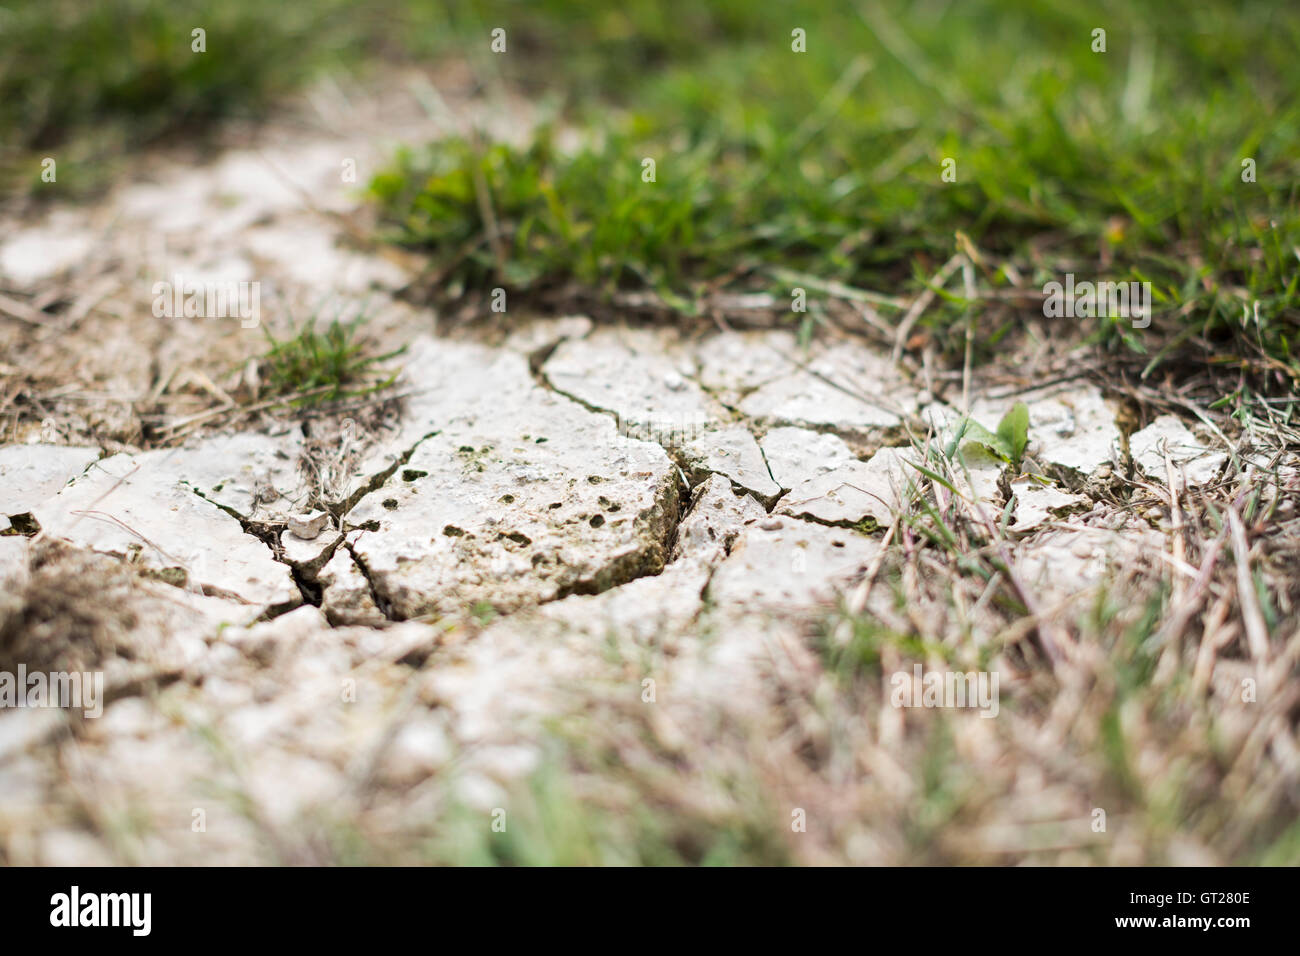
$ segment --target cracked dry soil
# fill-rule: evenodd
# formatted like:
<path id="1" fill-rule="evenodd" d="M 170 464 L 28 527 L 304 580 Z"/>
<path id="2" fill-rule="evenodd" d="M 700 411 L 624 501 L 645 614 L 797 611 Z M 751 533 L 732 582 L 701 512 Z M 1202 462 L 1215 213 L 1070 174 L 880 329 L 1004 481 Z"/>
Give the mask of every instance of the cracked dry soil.
<path id="1" fill-rule="evenodd" d="M 1208 830 L 1177 832 L 1164 845 L 1096 841 L 1086 826 L 1098 779 L 1079 771 L 1091 742 L 1045 743 L 1096 705 L 1083 674 L 1096 650 L 1068 634 L 1052 646 L 1045 621 L 1095 602 L 1109 587 L 1161 580 L 1180 511 L 1119 500 L 1121 482 L 1191 492 L 1232 481 L 1294 507 L 1297 467 L 1170 414 L 1134 430 L 1111 398 L 1081 377 L 1013 391 L 975 380 L 968 414 L 990 430 L 1017 399 L 1030 408 L 1029 457 L 1022 471 L 972 447 L 948 486 L 927 490 L 973 523 L 1001 522 L 1014 548 L 1004 567 L 1031 617 L 1007 616 L 995 579 L 969 591 L 919 550 L 912 524 L 927 436 L 943 444 L 963 415 L 955 388 L 936 395 L 855 336 L 829 335 L 802 349 L 788 331 L 681 333 L 659 328 L 597 326 L 580 316 L 517 322 L 507 335 L 450 334 L 395 294 L 405 281 L 388 258 L 345 248 L 336 223 L 302 207 L 301 195 L 329 196 L 335 158 L 364 148 L 329 136 L 263 163 L 264 153 L 235 149 L 204 170 L 162 169 L 155 182 L 125 186 L 83 219 L 16 228 L 0 249 L 12 283 L 98 280 L 110 307 L 87 306 L 78 324 L 22 339 L 22 360 L 47 370 L 54 347 L 83 351 L 88 401 L 71 392 L 51 404 L 50 419 L 0 448 L 0 672 L 24 666 L 104 672 L 103 717 L 35 707 L 0 711 L 0 859 L 13 863 L 425 862 L 463 859 L 444 842 L 462 826 L 480 834 L 493 807 L 533 806 L 546 832 L 547 812 L 631 820 L 655 811 L 678 818 L 673 844 L 685 859 L 700 859 L 718 833 L 750 833 L 759 860 L 892 863 L 913 861 L 930 802 L 924 768 L 939 758 L 963 773 L 964 820 L 927 847 L 941 860 L 1222 861 L 1234 851 Z M 261 270 L 281 305 L 304 301 L 327 276 L 336 293 L 379 299 L 375 328 L 408 346 L 399 380 L 381 400 L 333 413 L 280 412 L 169 431 L 212 399 L 217 357 L 239 367 L 254 347 L 234 330 L 180 320 L 172 336 L 142 329 L 134 350 L 152 358 L 119 357 L 116 329 L 140 305 L 131 274 L 169 274 L 178 260 L 198 272 Z M 887 677 L 907 652 L 928 663 L 1004 674 L 1002 720 L 961 713 L 943 728 L 887 705 L 875 688 L 845 702 L 829 692 L 848 653 Z M 1282 688 L 1294 660 L 1260 648 L 1198 663 L 1194 678 L 1224 710 L 1221 733 L 1295 748 L 1283 701 L 1252 712 L 1227 706 L 1243 673 Z M 48 231 L 105 231 L 106 243 L 70 243 L 71 262 L 23 255 Z M 1260 778 L 1278 800 L 1296 768 L 1281 757 Z M 132 217 L 176 242 L 170 250 L 139 244 Z M 790 838 L 790 807 L 810 808 L 811 840 Z M 286 249 L 307 234 L 321 261 L 311 270 Z M 291 518 L 325 514 L 318 535 L 294 534 Z M 535 783 L 559 766 L 568 783 L 538 798 Z M 1143 753 L 1134 773 L 1158 776 L 1161 754 Z M 171 438 L 144 450 L 143 425 Z M 180 192 L 193 200 L 182 208 L 159 204 Z"/>

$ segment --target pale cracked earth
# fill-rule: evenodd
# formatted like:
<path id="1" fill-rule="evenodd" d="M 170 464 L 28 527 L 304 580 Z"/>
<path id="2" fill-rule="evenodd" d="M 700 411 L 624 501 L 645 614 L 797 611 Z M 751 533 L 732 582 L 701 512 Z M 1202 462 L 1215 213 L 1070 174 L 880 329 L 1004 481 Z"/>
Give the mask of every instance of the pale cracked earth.
<path id="1" fill-rule="evenodd" d="M 409 276 L 400 257 L 357 246 L 346 223 L 361 203 L 337 178 L 341 158 L 359 157 L 362 181 L 385 145 L 336 132 L 354 118 L 315 115 L 309 125 L 200 163 L 161 158 L 90 208 L 57 207 L 3 231 L 0 267 L 8 291 L 65 307 L 3 322 L 5 375 L 46 385 L 43 420 L 6 419 L 0 466 L 1 669 L 103 670 L 107 706 L 97 720 L 59 709 L 0 709 L 0 859 L 16 864 L 471 861 L 488 840 L 495 807 L 515 815 L 517 860 L 654 861 L 649 830 L 688 860 L 717 853 L 717 833 L 766 861 L 904 863 L 938 840 L 928 859 L 1218 862 L 1231 852 L 1195 826 L 1169 833 L 1156 849 L 1123 812 L 1097 834 L 1089 749 L 1069 732 L 1092 705 L 1089 686 L 1067 674 L 1093 651 L 1077 636 L 1033 625 L 1084 607 L 1140 571 L 1158 577 L 1176 560 L 1168 484 L 1187 494 L 1230 478 L 1246 493 L 1260 481 L 1248 437 L 1229 439 L 1190 416 L 1162 415 L 1136 430 L 1093 382 L 1061 375 L 1039 386 L 970 382 L 969 415 L 991 430 L 1017 399 L 1028 404 L 1031 431 L 1025 475 L 970 446 L 951 490 L 927 481 L 920 467 L 928 434 L 942 444 L 962 415 L 961 381 L 940 388 L 854 335 L 820 336 L 804 349 L 788 331 L 696 331 L 594 324 L 581 316 L 448 328 L 397 295 Z M 391 391 L 339 410 L 235 412 L 258 387 L 248 361 L 265 348 L 261 333 L 229 320 L 153 319 L 150 286 L 176 273 L 263 281 L 263 320 L 280 332 L 318 302 L 370 309 L 372 332 L 385 344 L 409 344 Z M 920 634 L 907 651 L 881 649 L 882 675 L 914 661 L 1001 674 L 1001 715 L 949 714 L 939 757 L 924 714 L 893 709 L 880 686 L 849 702 L 835 696 L 834 647 L 847 645 L 845 607 L 893 634 Z M 923 482 L 931 495 L 956 494 L 972 521 L 999 524 L 1031 623 L 999 616 L 984 581 L 972 594 L 948 586 L 938 565 L 905 561 L 918 545 L 906 522 Z M 1222 711 L 1218 732 L 1277 754 L 1264 771 L 1269 794 L 1294 793 L 1297 765 L 1286 700 L 1251 710 L 1231 705 L 1242 674 L 1284 683 L 1295 660 L 1269 646 L 1201 660 L 1194 675 Z M 934 759 L 963 770 L 963 819 L 947 816 L 933 786 Z M 1146 782 L 1172 773 L 1167 752 L 1134 753 L 1131 772 Z M 1271 462 L 1274 495 L 1293 508 L 1295 467 Z M 1140 508 L 1112 494 L 1119 480 L 1154 489 Z M 1252 630 L 1220 618 L 1217 649 Z M 807 834 L 791 831 L 795 811 L 807 814 Z M 414 120 L 398 139 L 431 133 Z"/>

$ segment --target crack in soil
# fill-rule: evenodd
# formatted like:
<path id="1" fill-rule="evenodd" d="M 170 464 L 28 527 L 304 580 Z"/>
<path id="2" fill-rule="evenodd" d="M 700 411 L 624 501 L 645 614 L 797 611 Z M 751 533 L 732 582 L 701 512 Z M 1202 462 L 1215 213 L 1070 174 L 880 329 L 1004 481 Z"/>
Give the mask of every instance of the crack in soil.
<path id="1" fill-rule="evenodd" d="M 687 458 L 683 451 L 675 444 L 668 444 L 656 439 L 651 431 L 644 436 L 631 434 L 628 436 L 659 446 L 677 469 L 688 494 L 713 475 L 718 475 L 731 483 L 733 491 L 738 488 L 744 493 L 749 494 L 770 514 L 789 490 L 784 488 L 772 501 L 770 505 L 765 505 L 754 492 L 745 488 L 727 475 Z M 577 404 L 591 412 L 613 418 L 617 429 L 622 424 L 622 418 L 616 411 L 593 405 L 567 392 L 550 382 L 539 366 L 534 371 L 535 379 L 550 391 Z M 745 428 L 758 444 L 754 423 L 735 409 L 727 408 L 736 416 L 731 423 L 719 423 L 719 432 L 728 426 Z M 770 479 L 770 468 L 760 446 L 759 451 Z M 546 349 L 538 350 L 553 353 L 560 343 L 556 343 Z M 693 483 L 687 475 L 698 474 L 703 476 Z"/>
<path id="2" fill-rule="evenodd" d="M 342 523 L 347 514 L 359 505 L 363 499 L 380 488 L 400 468 L 409 462 L 414 453 L 423 442 L 440 434 L 440 430 L 433 430 L 421 436 L 406 450 L 399 455 L 392 465 L 371 476 L 364 485 L 341 501 L 330 503 L 319 498 L 323 508 Z"/>
<path id="3" fill-rule="evenodd" d="M 381 471 L 371 474 L 358 488 L 341 500 L 326 501 L 318 476 L 318 463 L 308 455 L 305 473 L 311 486 L 309 500 L 327 512 L 333 520 L 338 538 L 309 563 L 287 560 L 280 538 L 284 523 L 255 519 L 205 496 L 199 489 L 187 485 L 194 493 L 238 521 L 242 530 L 265 544 L 276 562 L 286 565 L 304 604 L 322 607 L 324 590 L 318 579 L 319 572 L 342 546 L 366 582 L 374 605 L 387 620 L 396 622 L 406 619 L 396 611 L 396 603 L 345 534 L 358 528 L 347 525 L 347 515 L 406 465 L 423 442 L 441 433 L 437 429 L 422 435 Z M 699 484 L 692 485 L 686 476 L 684 455 L 674 446 L 648 437 L 641 439 L 659 447 L 673 464 L 677 473 L 668 493 L 637 517 L 656 523 L 655 510 L 662 509 L 663 533 L 653 537 L 648 548 L 617 557 L 580 580 L 558 589 L 553 596 L 501 614 L 500 618 L 577 594 L 592 595 L 615 589 L 643 577 L 654 576 L 685 559 L 667 560 L 676 546 L 681 525 L 694 506 L 690 495 Z M 538 385 L 588 411 L 620 421 L 617 412 L 592 405 L 554 385 L 542 370 L 546 361 L 563 343 L 564 339 L 541 346 L 526 355 L 531 373 Z M 302 605 L 295 601 L 269 608 L 261 618 L 269 620 Z M 753 423 L 739 415 L 736 424 L 755 434 Z M 770 514 L 785 494 L 786 489 L 766 510 Z M 720 473 L 706 468 L 699 471 L 704 476 Z M 764 454 L 764 465 L 770 478 L 771 471 Z M 708 581 L 701 590 L 702 597 L 707 593 Z M 724 475 L 735 491 L 736 484 Z"/>
<path id="4" fill-rule="evenodd" d="M 381 589 L 364 560 L 353 547 L 351 543 L 344 540 L 343 545 L 349 554 L 355 566 L 366 580 L 372 601 L 381 614 L 389 621 L 400 621 L 405 619 L 395 614 L 392 601 Z"/>
<path id="5" fill-rule="evenodd" d="M 363 563 L 344 539 L 346 514 L 352 510 L 367 496 L 379 488 L 400 468 L 408 462 L 420 444 L 439 433 L 436 429 L 421 436 L 388 467 L 370 476 L 361 487 L 341 501 L 329 502 L 324 500 L 318 482 L 311 488 L 309 500 L 320 504 L 339 526 L 329 529 L 338 534 L 337 540 L 325 547 L 312 562 L 295 562 L 286 558 L 280 536 L 286 525 L 280 522 L 271 522 L 252 518 L 231 507 L 207 497 L 202 491 L 186 482 L 185 486 L 197 496 L 238 521 L 243 532 L 257 539 L 267 547 L 275 561 L 286 566 L 304 604 L 321 607 L 323 599 L 323 589 L 317 578 L 320 570 L 334 555 L 340 544 L 345 544 L 374 592 L 375 585 Z M 301 605 L 290 602 L 268 608 L 262 619 L 273 619 Z M 389 620 L 397 620 L 387 612 L 388 602 L 376 600 L 376 604 Z M 206 592 L 242 600 L 238 595 L 230 594 L 205 586 Z M 318 469 L 309 468 L 304 471 L 309 477 L 318 475 Z"/>

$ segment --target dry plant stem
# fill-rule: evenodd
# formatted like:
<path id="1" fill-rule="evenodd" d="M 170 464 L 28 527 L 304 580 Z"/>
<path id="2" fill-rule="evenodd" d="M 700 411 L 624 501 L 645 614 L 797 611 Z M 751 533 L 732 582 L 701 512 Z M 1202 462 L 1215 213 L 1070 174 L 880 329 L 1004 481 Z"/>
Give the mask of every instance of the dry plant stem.
<path id="1" fill-rule="evenodd" d="M 1235 625 L 1223 627 L 1231 606 L 1230 596 L 1225 593 L 1204 615 L 1202 627 L 1202 638 L 1197 652 L 1192 681 L 1194 693 L 1202 696 L 1207 690 L 1218 653 L 1235 638 L 1237 630 Z"/>
<path id="2" fill-rule="evenodd" d="M 224 406 L 209 410 L 174 422 L 165 429 L 167 437 L 174 438 L 187 433 L 193 427 L 228 412 L 238 417 L 262 410 L 283 405 L 329 391 L 335 386 L 325 385 L 316 388 L 234 409 Z"/>
<path id="3" fill-rule="evenodd" d="M 822 279 L 807 273 L 781 268 L 770 268 L 767 273 L 779 281 L 799 284 L 850 302 L 881 305 L 900 310 L 907 307 L 906 299 L 849 286 L 839 281 Z M 894 330 L 890 327 L 889 332 L 893 334 Z"/>
<path id="4" fill-rule="evenodd" d="M 937 290 L 942 289 L 964 259 L 963 255 L 959 253 L 953 255 L 938 271 L 924 290 L 916 298 L 901 321 L 896 332 L 892 360 L 896 365 L 900 359 L 911 331 L 917 321 L 937 296 Z"/>
<path id="5" fill-rule="evenodd" d="M 969 414 L 970 383 L 973 351 L 973 338 L 975 317 L 973 312 L 968 315 L 965 325 L 965 334 L 962 376 L 962 394 L 960 411 L 964 414 Z M 962 264 L 962 271 L 965 295 L 968 301 L 973 300 L 975 293 L 975 286 L 972 263 L 968 253 Z"/>
<path id="6" fill-rule="evenodd" d="M 1174 561 L 1180 566 L 1186 565 L 1185 550 L 1183 516 L 1180 504 L 1180 490 L 1174 465 L 1166 448 L 1165 461 L 1171 512 L 1171 550 Z M 1172 601 L 1176 606 L 1180 601 L 1183 589 L 1183 581 L 1175 574 L 1172 579 Z"/>
<path id="7" fill-rule="evenodd" d="M 1071 645 L 1064 631 L 1055 624 L 1043 610 L 1031 589 L 1027 587 L 1015 570 L 1012 558 L 1004 540 L 998 536 L 996 527 L 977 500 L 972 505 L 984 525 L 997 552 L 1004 565 L 1008 577 L 1028 612 L 1036 621 L 1041 644 L 1054 670 L 1066 659 L 1063 649 Z"/>
<path id="8" fill-rule="evenodd" d="M 49 318 L 39 311 L 24 303 L 0 294 L 0 311 L 24 323 L 38 327 L 44 327 L 51 324 Z"/>
<path id="9" fill-rule="evenodd" d="M 852 592 L 846 605 L 846 609 L 850 618 L 858 616 L 865 610 L 868 598 L 876 577 L 899 525 L 901 514 L 897 512 L 881 541 L 880 549 L 872 560 L 865 573 L 863 579 Z M 842 620 L 837 626 L 833 635 L 834 642 L 841 646 L 847 644 L 851 634 L 851 620 Z"/>
<path id="10" fill-rule="evenodd" d="M 1236 562 L 1236 581 L 1239 601 L 1251 656 L 1259 665 L 1266 663 L 1269 655 L 1267 628 L 1254 588 L 1250 567 L 1250 552 L 1243 523 L 1235 508 L 1231 506 L 1226 510 Z"/>
<path id="11" fill-rule="evenodd" d="M 1197 575 L 1189 591 L 1184 594 L 1180 600 L 1173 602 L 1172 613 L 1160 632 L 1160 643 L 1175 647 L 1192 616 L 1196 613 L 1209 588 L 1224 542 L 1224 534 L 1210 542 Z"/>

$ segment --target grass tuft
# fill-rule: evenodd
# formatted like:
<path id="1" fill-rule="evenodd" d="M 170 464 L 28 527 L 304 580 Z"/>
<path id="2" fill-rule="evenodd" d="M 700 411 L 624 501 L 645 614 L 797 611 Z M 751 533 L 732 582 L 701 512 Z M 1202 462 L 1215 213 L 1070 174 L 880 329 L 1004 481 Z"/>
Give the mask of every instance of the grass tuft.
<path id="1" fill-rule="evenodd" d="M 296 396 L 293 405 L 311 404 L 367 395 L 388 387 L 395 381 L 398 373 L 381 369 L 381 364 L 403 353 L 406 346 L 381 354 L 373 354 L 366 343 L 356 334 L 364 316 L 345 323 L 334 318 L 323 332 L 316 329 L 317 317 L 312 316 L 293 337 L 280 340 L 266 332 L 271 347 L 261 360 L 270 395 Z"/>
<path id="2" fill-rule="evenodd" d="M 1150 281 L 1155 314 L 1150 331 L 1133 330 L 1124 320 L 1055 319 L 1067 336 L 1148 355 L 1147 375 L 1178 358 L 1240 365 L 1275 387 L 1300 380 L 1293 343 L 1300 332 L 1300 84 L 1300 19 L 1268 3 L 1207 3 L 1177 18 L 1146 2 L 1107 15 L 1107 52 L 1092 51 L 1096 15 L 1062 2 L 969 3 L 934 16 L 915 4 L 889 3 L 842 9 L 725 3 L 709 13 L 669 0 L 648 23 L 648 3 L 592 18 L 584 3 L 552 2 L 529 9 L 450 6 L 461 37 L 506 16 L 517 56 L 488 58 L 477 65 L 561 97 L 581 144 L 563 151 L 546 125 L 519 147 L 455 140 L 404 153 L 371 183 L 389 239 L 429 251 L 436 294 L 449 298 L 500 285 L 562 306 L 566 286 L 610 300 L 621 290 L 649 290 L 671 316 L 727 312 L 718 295 L 766 291 L 781 312 L 790 306 L 792 285 L 779 270 L 795 270 L 860 291 L 921 293 L 942 262 L 960 252 L 972 268 L 963 290 L 943 288 L 919 326 L 954 355 L 962 339 L 945 331 L 973 314 L 975 343 L 990 343 L 1041 310 L 1041 289 L 1069 272 L 1082 281 Z M 807 30 L 809 53 L 791 52 L 790 26 Z M 641 178 L 646 158 L 656 160 L 655 182 Z M 956 178 L 942 178 L 948 159 Z"/>

